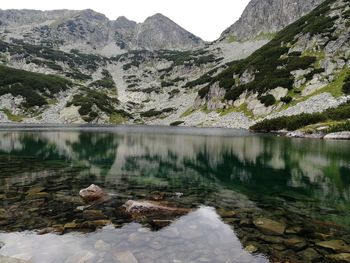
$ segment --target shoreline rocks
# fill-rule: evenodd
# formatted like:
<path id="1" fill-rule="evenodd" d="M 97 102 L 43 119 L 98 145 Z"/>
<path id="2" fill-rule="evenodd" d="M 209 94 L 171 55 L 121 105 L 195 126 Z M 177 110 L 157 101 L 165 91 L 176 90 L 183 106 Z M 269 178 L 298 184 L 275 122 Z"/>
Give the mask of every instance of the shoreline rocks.
<path id="1" fill-rule="evenodd" d="M 350 140 L 350 131 L 345 131 L 341 132 L 337 132 L 328 134 L 323 137 L 323 139 L 328 140 Z"/>

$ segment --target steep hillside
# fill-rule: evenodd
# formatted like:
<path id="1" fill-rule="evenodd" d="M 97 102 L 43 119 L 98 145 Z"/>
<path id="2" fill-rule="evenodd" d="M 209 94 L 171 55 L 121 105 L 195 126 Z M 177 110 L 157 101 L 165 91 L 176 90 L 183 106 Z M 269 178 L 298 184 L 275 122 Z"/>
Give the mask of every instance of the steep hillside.
<path id="1" fill-rule="evenodd" d="M 122 17 L 114 21 L 111 21 L 103 15 L 92 10 L 75 11 L 71 10 L 41 11 L 33 10 L 0 10 L 0 31 L 3 39 L 9 42 L 12 39 L 20 39 L 30 44 L 59 48 L 64 51 L 69 51 L 72 49 L 77 49 L 86 53 L 93 53 L 111 56 L 119 54 L 130 50 L 149 49 L 147 50 L 170 49 L 185 50 L 203 46 L 203 41 L 199 38 L 188 32 L 165 16 L 158 14 L 148 18 L 145 22 L 139 24 Z"/>
<path id="2" fill-rule="evenodd" d="M 336 107 L 348 100 L 347 89 L 342 89 L 345 79 L 349 74 L 349 52 L 350 48 L 349 35 L 349 0 L 327 0 L 312 12 L 278 33 L 274 39 L 246 59 L 229 63 L 224 71 L 213 71 L 192 82 L 191 86 L 200 88 L 194 107 L 198 109 L 203 109 L 207 112 L 215 112 L 224 116 L 233 112 L 241 112 L 248 116 L 253 123 L 262 119 L 304 113 L 320 112 L 332 107 Z M 181 119 L 185 124 L 187 119 Z"/>
<path id="3" fill-rule="evenodd" d="M 133 51 L 109 58 L 98 55 L 80 53 L 77 49 L 68 53 L 47 47 L 28 44 L 21 40 L 13 40 L 14 44 L 0 40 L 0 62 L 4 65 L 3 78 L 10 79 L 5 83 L 0 82 L 0 89 L 4 92 L 0 93 L 0 121 L 16 121 L 42 123 L 143 123 L 150 119 L 164 117 L 190 107 L 196 95 L 196 91 L 185 88 L 185 83 L 194 79 L 221 63 L 220 52 L 202 50 L 194 51 Z M 41 73 L 40 80 L 54 75 L 61 80 L 68 83 L 66 88 L 52 91 L 45 87 L 39 90 L 35 85 L 36 73 Z M 32 80 L 29 85 L 25 85 L 18 91 L 17 68 Z M 28 102 L 34 95 L 40 99 Z M 35 93 L 30 98 L 27 94 L 28 92 Z"/>

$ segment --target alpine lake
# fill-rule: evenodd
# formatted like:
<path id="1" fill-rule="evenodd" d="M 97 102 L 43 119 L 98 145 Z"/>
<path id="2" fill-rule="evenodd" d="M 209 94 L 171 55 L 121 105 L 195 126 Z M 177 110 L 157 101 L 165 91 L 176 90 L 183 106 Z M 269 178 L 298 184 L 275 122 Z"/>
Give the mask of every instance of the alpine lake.
<path id="1" fill-rule="evenodd" d="M 17 262 L 48 263 L 119 263 L 158 263 L 221 262 L 230 263 L 301 262 L 350 262 L 350 142 L 296 139 L 267 135 L 253 134 L 239 130 L 151 127 L 68 127 L 2 126 L 0 130 L 0 262 L 11 262 L 8 257 L 23 260 Z M 127 213 L 124 204 L 129 200 L 157 204 L 172 211 L 179 209 L 182 213 L 154 213 L 138 215 Z M 78 192 L 92 184 L 99 185 L 110 197 L 102 202 L 84 203 Z"/>

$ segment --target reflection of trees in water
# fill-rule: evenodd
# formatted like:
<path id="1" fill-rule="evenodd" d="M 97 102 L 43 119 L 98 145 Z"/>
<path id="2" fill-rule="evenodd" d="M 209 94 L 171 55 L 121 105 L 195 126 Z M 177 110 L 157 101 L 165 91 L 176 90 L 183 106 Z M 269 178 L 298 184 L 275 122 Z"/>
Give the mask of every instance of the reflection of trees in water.
<path id="1" fill-rule="evenodd" d="M 332 202 L 350 201 L 350 193 L 349 165 L 350 159 L 350 144 L 346 142 L 311 140 L 299 140 L 266 136 L 224 137 L 192 136 L 185 135 L 123 134 L 83 132 L 9 132 L 1 133 L 0 154 L 16 156 L 29 156 L 38 160 L 62 160 L 74 166 L 79 166 L 85 175 L 98 176 L 103 174 L 106 182 L 117 182 L 122 175 L 133 175 L 133 180 L 151 184 L 159 179 L 158 183 L 169 186 L 198 184 L 205 185 L 214 184 L 237 189 L 264 194 L 293 193 L 301 194 Z"/>

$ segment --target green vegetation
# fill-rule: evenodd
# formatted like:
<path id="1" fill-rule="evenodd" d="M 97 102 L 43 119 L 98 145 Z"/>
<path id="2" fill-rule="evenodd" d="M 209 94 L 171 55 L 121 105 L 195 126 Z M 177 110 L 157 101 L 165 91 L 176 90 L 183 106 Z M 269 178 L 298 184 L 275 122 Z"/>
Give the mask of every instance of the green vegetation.
<path id="1" fill-rule="evenodd" d="M 114 90 L 116 89 L 116 85 L 109 71 L 104 69 L 102 71 L 103 78 L 99 80 L 93 82 L 88 86 L 91 87 L 100 88 L 104 88 L 110 90 Z"/>
<path id="2" fill-rule="evenodd" d="M 169 87 L 174 85 L 174 83 L 172 82 L 162 81 L 161 83 L 161 87 Z"/>
<path id="3" fill-rule="evenodd" d="M 84 87 L 80 90 L 79 94 L 74 95 L 71 102 L 67 103 L 67 107 L 72 106 L 70 105 L 80 106 L 79 113 L 86 122 L 90 122 L 94 120 L 99 115 L 95 110 L 97 108 L 108 115 L 111 115 L 117 112 L 115 106 L 119 103 L 118 99 L 109 97 L 109 96 L 102 92 Z"/>
<path id="4" fill-rule="evenodd" d="M 230 43 L 237 42 L 237 38 L 234 36 L 232 35 L 227 38 L 227 42 Z"/>
<path id="5" fill-rule="evenodd" d="M 6 114 L 7 118 L 11 121 L 17 122 L 21 122 L 23 119 L 23 117 L 22 116 L 11 114 L 13 113 L 9 110 L 7 109 L 3 109 L 1 110 L 0 111 L 1 111 Z"/>
<path id="6" fill-rule="evenodd" d="M 146 117 L 147 118 L 159 116 L 163 114 L 164 113 L 169 113 L 174 111 L 177 109 L 171 108 L 166 108 L 162 110 L 158 110 L 152 109 L 145 112 L 140 113 L 141 118 L 142 117 Z"/>
<path id="7" fill-rule="evenodd" d="M 210 87 L 208 84 L 207 86 L 206 86 L 202 88 L 198 91 L 198 94 L 202 99 L 208 94 Z"/>
<path id="8" fill-rule="evenodd" d="M 279 87 L 286 88 L 290 90 L 293 89 L 294 78 L 290 71 L 301 69 L 306 69 L 315 65 L 317 58 L 313 56 L 309 56 L 303 55 L 299 52 L 294 52 L 288 55 L 289 47 L 293 45 L 296 40 L 296 36 L 301 33 L 320 34 L 329 34 L 333 32 L 333 28 L 336 17 L 332 18 L 326 16 L 330 10 L 330 5 L 336 0 L 327 0 L 310 13 L 284 29 L 277 34 L 270 42 L 255 52 L 247 58 L 239 61 L 235 61 L 228 64 L 225 70 L 215 77 L 204 76 L 193 82 L 202 84 L 207 83 L 211 85 L 216 82 L 227 91 L 225 98 L 232 100 L 236 98 L 245 91 L 256 92 L 261 95 L 270 90 Z M 247 84 L 241 85 L 235 81 L 233 76 L 241 76 L 247 69 L 254 74 L 254 80 Z M 209 89 L 202 89 L 199 96 L 205 97 L 205 91 L 209 91 Z"/>
<path id="9" fill-rule="evenodd" d="M 178 126 L 184 123 L 184 121 L 177 121 L 170 123 L 170 126 Z"/>
<path id="10" fill-rule="evenodd" d="M 87 81 L 92 79 L 92 77 L 88 75 L 84 74 L 78 70 L 76 69 L 71 72 L 67 72 L 66 71 L 65 76 L 76 80 L 83 81 Z"/>
<path id="11" fill-rule="evenodd" d="M 46 98 L 54 98 L 54 95 L 62 91 L 66 90 L 73 85 L 72 82 L 60 77 L 52 75 L 48 75 L 30 72 L 16 69 L 0 65 L 0 96 L 6 94 L 11 94 L 14 96 L 21 96 L 25 98 L 25 103 L 24 101 L 23 106 L 29 108 L 35 106 L 42 106 L 48 103 Z"/>
<path id="12" fill-rule="evenodd" d="M 217 60 L 214 55 L 210 54 L 211 55 L 204 55 L 206 51 L 199 51 L 196 53 L 194 53 L 190 51 L 183 51 L 167 50 L 163 50 L 158 52 L 159 53 L 159 57 L 173 62 L 175 67 L 176 66 L 183 65 L 189 63 L 199 66 L 203 64 L 214 63 L 212 62 L 217 62 Z"/>
<path id="13" fill-rule="evenodd" d="M 282 100 L 280 101 L 285 103 L 288 104 L 291 102 L 292 102 L 293 98 L 290 96 L 287 96 L 283 97 L 279 100 Z"/>
<path id="14" fill-rule="evenodd" d="M 107 60 L 106 58 L 100 56 L 89 54 L 85 54 L 81 53 L 77 50 L 71 50 L 71 53 L 68 53 L 40 45 L 31 45 L 22 41 L 24 40 L 12 39 L 13 44 L 7 43 L 0 40 L 0 52 L 8 52 L 12 55 L 21 54 L 26 58 L 35 57 L 40 58 L 45 60 L 34 60 L 34 62 L 41 63 L 45 63 L 46 66 L 51 67 L 56 67 L 58 71 L 58 66 L 53 63 L 59 61 L 64 63 L 71 67 L 79 66 L 84 67 L 88 70 L 96 70 L 100 64 L 105 65 Z"/>
<path id="15" fill-rule="evenodd" d="M 261 103 L 265 105 L 265 107 L 267 107 L 275 104 L 276 100 L 274 96 L 270 94 L 267 95 L 261 96 L 260 95 L 259 99 Z"/>
<path id="16" fill-rule="evenodd" d="M 261 33 L 253 39 L 256 40 L 264 40 L 268 39 L 269 40 L 273 39 L 276 35 L 276 33 L 264 32 Z"/>
<path id="17" fill-rule="evenodd" d="M 36 59 L 33 59 L 26 62 L 28 63 L 30 62 L 40 66 L 45 66 L 54 70 L 59 71 L 63 71 L 63 68 L 59 65 L 56 64 L 56 63 L 49 61 Z"/>
<path id="18" fill-rule="evenodd" d="M 189 116 L 193 113 L 195 112 L 195 108 L 194 110 L 192 107 L 188 109 L 180 115 L 182 116 L 180 117 L 184 117 L 182 118 Z"/>
<path id="19" fill-rule="evenodd" d="M 344 83 L 342 89 L 345 94 L 349 95 L 350 93 L 350 75 L 349 75 L 345 78 Z"/>
<path id="20" fill-rule="evenodd" d="M 306 114 L 300 114 L 298 115 L 281 117 L 273 119 L 266 119 L 252 126 L 251 129 L 254 131 L 264 131 L 262 132 L 276 131 L 285 129 L 291 131 L 299 129 L 308 125 L 324 122 L 332 120 L 333 121 L 340 121 L 345 120 L 350 118 L 350 102 L 341 105 L 337 108 L 332 108 L 320 113 Z"/>
<path id="21" fill-rule="evenodd" d="M 128 119 L 132 118 L 132 116 L 128 113 L 122 110 L 118 110 L 116 111 L 110 115 L 110 120 L 108 121 L 112 124 L 117 124 L 115 125 L 122 124 Z"/>
<path id="22" fill-rule="evenodd" d="M 333 132 L 350 131 L 350 121 L 346 121 L 344 122 L 343 122 L 331 125 L 327 130 L 327 132 L 331 133 Z"/>

